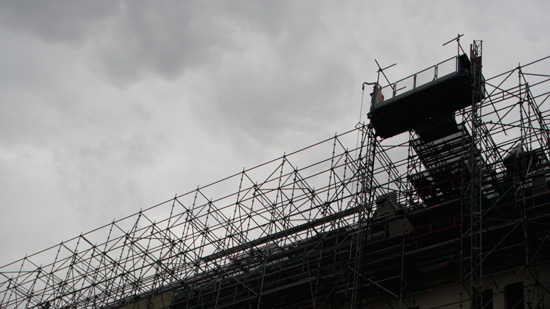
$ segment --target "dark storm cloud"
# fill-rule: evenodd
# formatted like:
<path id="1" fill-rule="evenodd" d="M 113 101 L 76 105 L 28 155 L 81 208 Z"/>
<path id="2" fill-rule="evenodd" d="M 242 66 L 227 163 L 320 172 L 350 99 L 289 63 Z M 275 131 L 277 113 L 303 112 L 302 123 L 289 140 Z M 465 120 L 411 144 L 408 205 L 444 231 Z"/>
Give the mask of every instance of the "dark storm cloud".
<path id="1" fill-rule="evenodd" d="M 148 74 L 154 73 L 168 79 L 176 78 L 189 67 L 195 67 L 216 60 L 224 49 L 230 48 L 231 39 L 226 33 L 233 26 L 215 11 L 207 13 L 200 3 L 186 2 L 175 5 L 170 5 L 165 2 L 143 2 L 138 5 L 131 3 L 125 3 L 117 13 L 116 19 L 109 22 L 104 36 L 98 39 L 97 46 L 92 51 L 97 54 L 97 60 L 101 70 L 117 82 L 122 84 L 131 83 L 136 79 Z"/>
<path id="2" fill-rule="evenodd" d="M 213 66 L 198 72 L 210 89 L 200 89 L 205 93 L 202 104 L 193 105 L 192 109 L 201 117 L 213 119 L 229 129 L 232 134 L 238 132 L 258 140 L 274 138 L 274 135 L 284 133 L 287 128 L 306 130 L 317 123 L 321 123 L 336 110 L 349 102 L 338 101 L 342 94 L 354 88 L 353 83 L 359 84 L 359 80 L 353 81 L 353 59 L 344 57 L 345 50 L 358 49 L 359 41 L 351 44 L 333 34 L 332 25 L 324 20 L 329 13 L 323 5 L 315 6 L 302 5 L 298 4 L 281 6 L 270 15 L 265 16 L 265 10 L 259 13 L 255 10 L 241 10 L 233 8 L 231 16 L 237 26 L 232 34 L 234 43 L 237 48 L 224 50 L 222 59 Z"/>
<path id="3" fill-rule="evenodd" d="M 83 40 L 94 31 L 94 27 L 110 15 L 120 5 L 115 1 L 102 0 L 92 1 L 75 1 L 53 0 L 51 1 L 4 1 L 0 2 L 0 24 L 16 32 L 20 32 L 32 35 L 49 42 L 58 43 L 70 43 Z"/>
<path id="4" fill-rule="evenodd" d="M 344 102 L 336 102 L 343 84 L 350 84 L 350 60 L 339 56 L 348 46 L 342 46 L 335 35 L 323 36 L 332 31 L 323 20 L 329 12 L 324 5 L 294 4 L 285 3 L 261 5 L 255 2 L 239 1 L 208 6 L 198 2 L 185 3 L 177 6 L 144 2 L 139 6 L 128 3 L 122 5 L 115 20 L 109 23 L 108 30 L 91 52 L 102 75 L 122 87 L 153 74 L 169 80 L 180 78 L 191 70 L 192 74 L 188 79 L 201 79 L 202 84 L 197 86 L 203 93 L 202 102 L 191 106 L 192 110 L 201 122 L 206 124 L 214 119 L 233 132 L 237 131 L 252 135 L 258 139 L 270 134 L 271 129 L 299 126 L 313 118 L 321 118 L 328 111 L 337 109 Z"/>
<path id="5" fill-rule="evenodd" d="M 267 33 L 271 36 L 277 36 L 280 18 L 279 13 L 283 4 L 271 5 L 259 5 L 258 3 L 238 1 L 229 3 L 218 3 L 206 4 L 200 1 L 188 1 L 179 3 L 142 1 L 138 2 L 129 1 L 121 4 L 104 26 L 102 36 L 95 41 L 96 45 L 92 52 L 97 56 L 96 60 L 100 70 L 119 84 L 124 85 L 149 74 L 157 74 L 164 78 L 175 79 L 187 70 L 204 66 L 215 68 L 225 54 L 234 51 L 243 51 L 244 43 L 239 41 L 239 36 L 243 38 L 250 33 Z"/>

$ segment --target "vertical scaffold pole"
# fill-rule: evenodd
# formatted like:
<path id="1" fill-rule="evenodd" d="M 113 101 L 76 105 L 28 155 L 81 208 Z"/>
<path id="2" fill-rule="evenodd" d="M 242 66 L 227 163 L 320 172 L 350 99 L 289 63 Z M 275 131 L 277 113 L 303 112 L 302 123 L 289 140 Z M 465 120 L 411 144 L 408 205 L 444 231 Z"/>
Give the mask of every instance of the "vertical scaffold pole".
<path id="1" fill-rule="evenodd" d="M 361 208 L 358 219 L 358 231 L 357 233 L 355 259 L 353 267 L 353 278 L 351 308 L 360 308 L 361 299 L 363 298 L 362 291 L 362 269 L 364 245 L 364 241 L 367 235 L 367 221 L 372 215 L 374 200 L 374 173 L 374 169 L 377 139 L 373 128 L 365 126 L 363 130 L 363 135 L 361 145 L 360 157 L 358 161 L 360 165 L 357 173 L 357 177 L 359 189 L 356 202 Z"/>
<path id="2" fill-rule="evenodd" d="M 472 134 L 471 139 L 469 164 L 471 176 L 470 187 L 470 204 L 471 234 L 471 309 L 482 309 L 482 277 L 483 273 L 482 268 L 482 227 L 483 215 L 482 196 L 481 192 L 482 188 L 482 176 L 480 162 L 478 162 L 479 155 L 476 145 L 478 146 L 482 137 L 479 131 L 481 127 L 481 106 L 480 102 L 482 97 L 481 54 L 482 56 L 482 41 L 474 41 L 470 49 L 471 71 L 474 78 L 474 82 L 472 98 L 471 121 Z"/>

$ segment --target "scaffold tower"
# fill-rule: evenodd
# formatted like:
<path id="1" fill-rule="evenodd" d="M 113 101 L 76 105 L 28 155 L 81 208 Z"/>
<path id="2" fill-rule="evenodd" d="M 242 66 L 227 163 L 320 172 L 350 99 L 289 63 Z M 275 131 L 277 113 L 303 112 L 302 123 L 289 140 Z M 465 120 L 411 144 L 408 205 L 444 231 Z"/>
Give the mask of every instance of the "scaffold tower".
<path id="1" fill-rule="evenodd" d="M 459 47 L 459 54 L 396 82 L 374 82 L 368 122 L 359 122 L 353 129 L 168 200 L 0 267 L 0 308 L 424 308 L 545 308 L 550 306 L 550 134 L 547 124 L 550 119 L 550 55 L 486 79 L 481 73 L 481 41 L 474 41 L 467 56 Z"/>

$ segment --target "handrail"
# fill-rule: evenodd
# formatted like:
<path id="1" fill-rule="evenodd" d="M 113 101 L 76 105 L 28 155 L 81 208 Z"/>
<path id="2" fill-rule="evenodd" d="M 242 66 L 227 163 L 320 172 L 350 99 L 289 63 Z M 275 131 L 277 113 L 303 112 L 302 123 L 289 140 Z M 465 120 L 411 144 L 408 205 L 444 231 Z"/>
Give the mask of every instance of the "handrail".
<path id="1" fill-rule="evenodd" d="M 380 88 L 383 98 L 389 99 L 413 90 L 428 83 L 436 81 L 442 77 L 459 71 L 459 65 L 458 56 L 454 56 L 422 70 L 399 80 L 393 83 Z M 454 67 L 449 66 L 454 63 Z M 429 72 L 432 74 L 425 74 Z"/>

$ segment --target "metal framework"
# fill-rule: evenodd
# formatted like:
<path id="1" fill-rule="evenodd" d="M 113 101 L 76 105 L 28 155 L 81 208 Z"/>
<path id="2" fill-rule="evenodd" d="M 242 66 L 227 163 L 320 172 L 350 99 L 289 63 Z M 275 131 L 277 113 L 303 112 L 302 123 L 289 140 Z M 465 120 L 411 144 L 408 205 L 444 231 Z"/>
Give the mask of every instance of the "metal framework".
<path id="1" fill-rule="evenodd" d="M 469 114 L 471 119 L 470 122 L 471 132 L 469 160 L 469 168 L 471 175 L 469 188 L 470 196 L 471 242 L 470 253 L 471 259 L 471 297 L 472 301 L 471 308 L 477 309 L 482 307 L 483 275 L 483 247 L 482 243 L 483 227 L 483 201 L 482 184 L 484 178 L 481 169 L 483 160 L 478 160 L 479 154 L 476 146 L 482 142 L 484 132 L 481 131 L 481 113 L 479 101 L 482 97 L 482 80 L 481 71 L 482 41 L 474 41 L 470 49 L 471 71 L 475 72 L 474 81 L 471 110 Z M 487 178 L 491 175 L 485 175 Z"/>
<path id="2" fill-rule="evenodd" d="M 381 307 L 413 308 L 431 291 L 456 286 L 456 297 L 439 304 L 488 308 L 503 294 L 513 302 L 514 284 L 521 280 L 523 293 L 516 308 L 530 307 L 539 308 L 550 305 L 550 277 L 541 274 L 550 269 L 549 238 L 550 193 L 549 102 L 550 93 L 549 56 L 485 80 L 485 97 L 478 107 L 466 107 L 457 113 L 458 131 L 434 141 L 424 142 L 414 131 L 387 139 L 377 138 L 373 129 L 362 122 L 349 131 L 174 198 L 0 267 L 0 308 L 254 308 L 372 308 Z M 429 304 L 421 308 L 437 307 Z"/>

